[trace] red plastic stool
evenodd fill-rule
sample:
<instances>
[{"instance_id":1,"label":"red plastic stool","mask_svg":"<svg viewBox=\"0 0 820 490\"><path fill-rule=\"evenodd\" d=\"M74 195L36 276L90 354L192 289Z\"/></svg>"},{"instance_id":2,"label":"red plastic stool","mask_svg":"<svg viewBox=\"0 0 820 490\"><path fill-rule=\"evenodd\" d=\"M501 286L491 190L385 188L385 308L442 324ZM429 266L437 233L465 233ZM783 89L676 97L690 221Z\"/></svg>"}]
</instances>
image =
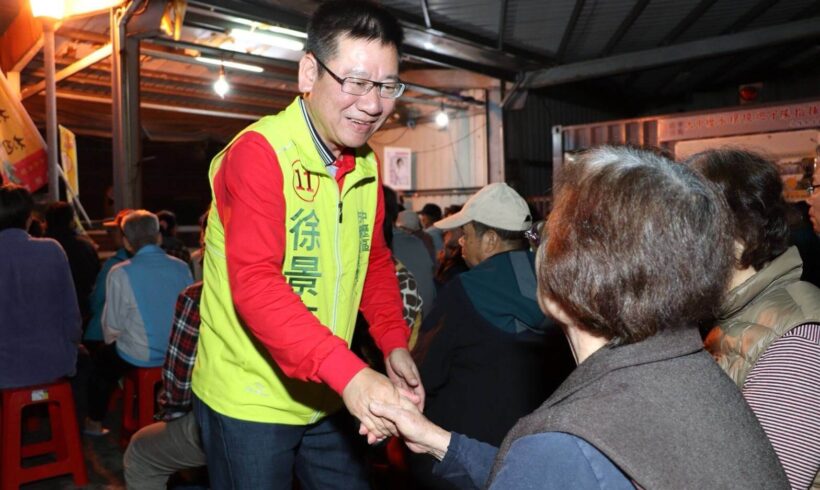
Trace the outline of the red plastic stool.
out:
<instances>
[{"instance_id":1,"label":"red plastic stool","mask_svg":"<svg viewBox=\"0 0 820 490\"><path fill-rule=\"evenodd\" d=\"M75 410L75 405L70 385L66 380L53 383L19 388L1 390L0 432L2 439L0 443L0 490L18 489L22 484L65 474L72 474L76 487L88 484L87 472L83 456ZM22 445L22 412L25 407L37 404L48 404L51 438L47 441ZM56 455L56 461L27 467L22 467L22 459L52 453Z\"/></svg>"},{"instance_id":2,"label":"red plastic stool","mask_svg":"<svg viewBox=\"0 0 820 490\"><path fill-rule=\"evenodd\" d=\"M123 398L123 411L121 441L122 445L127 445L128 440L132 434L144 427L153 423L155 396L156 386L162 382L162 370L159 366L152 368L135 368L128 371L124 377Z\"/></svg>"}]
</instances>

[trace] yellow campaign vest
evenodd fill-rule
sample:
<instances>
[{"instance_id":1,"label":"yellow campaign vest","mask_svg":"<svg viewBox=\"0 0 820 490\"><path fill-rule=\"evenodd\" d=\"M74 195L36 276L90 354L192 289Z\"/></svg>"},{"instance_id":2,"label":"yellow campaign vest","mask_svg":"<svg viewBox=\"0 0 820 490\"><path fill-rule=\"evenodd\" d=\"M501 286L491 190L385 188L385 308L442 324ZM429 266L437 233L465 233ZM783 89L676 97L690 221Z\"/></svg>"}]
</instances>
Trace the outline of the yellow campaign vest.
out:
<instances>
[{"instance_id":1,"label":"yellow campaign vest","mask_svg":"<svg viewBox=\"0 0 820 490\"><path fill-rule=\"evenodd\" d=\"M238 134L253 130L266 138L277 155L283 176L283 193L286 206L286 243L282 270L289 284L319 321L350 345L368 264L372 234L382 230L374 230L378 187L377 161L371 149L364 147L357 151L355 169L347 174L341 192L335 178L328 173L311 137L297 99L281 113L263 118ZM204 284L200 306L201 322L198 351L192 378L193 392L212 409L226 416L249 421L295 425L307 425L342 407L341 398L326 385L288 378L238 318L234 307L228 279L225 251L224 229L214 199L207 227L204 267ZM209 173L211 186L231 141L212 161Z\"/></svg>"}]
</instances>

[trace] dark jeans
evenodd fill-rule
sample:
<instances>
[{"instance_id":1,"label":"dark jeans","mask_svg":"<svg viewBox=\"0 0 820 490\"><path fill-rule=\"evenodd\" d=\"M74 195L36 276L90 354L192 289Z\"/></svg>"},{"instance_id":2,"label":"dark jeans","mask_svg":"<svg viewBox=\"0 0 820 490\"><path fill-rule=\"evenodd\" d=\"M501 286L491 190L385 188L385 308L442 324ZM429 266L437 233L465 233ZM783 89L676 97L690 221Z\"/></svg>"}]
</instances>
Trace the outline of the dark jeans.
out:
<instances>
[{"instance_id":1,"label":"dark jeans","mask_svg":"<svg viewBox=\"0 0 820 490\"><path fill-rule=\"evenodd\" d=\"M116 350L116 342L96 349L92 358L93 364L91 373L89 377L88 398L88 415L91 420L101 422L105 417L108 407L109 400L118 380L130 369L134 367L119 356Z\"/></svg>"},{"instance_id":2,"label":"dark jeans","mask_svg":"<svg viewBox=\"0 0 820 490\"><path fill-rule=\"evenodd\" d=\"M252 422L235 419L218 413L194 396L194 411L200 426L202 441L207 457L209 475L212 488L225 489L274 489L291 490L294 470L302 489L369 489L364 460L364 442L355 432L350 414L343 410L314 424L302 426Z\"/></svg>"}]
</instances>

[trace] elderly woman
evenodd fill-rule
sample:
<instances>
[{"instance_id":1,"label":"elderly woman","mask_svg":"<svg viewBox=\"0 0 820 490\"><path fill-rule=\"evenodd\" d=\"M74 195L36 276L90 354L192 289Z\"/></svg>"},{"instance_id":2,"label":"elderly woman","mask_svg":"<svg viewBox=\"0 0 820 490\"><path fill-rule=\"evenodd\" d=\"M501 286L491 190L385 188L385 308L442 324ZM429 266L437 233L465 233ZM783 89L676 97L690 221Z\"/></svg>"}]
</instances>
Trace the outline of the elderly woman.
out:
<instances>
[{"instance_id":1,"label":"elderly woman","mask_svg":"<svg viewBox=\"0 0 820 490\"><path fill-rule=\"evenodd\" d=\"M737 245L737 256L728 294L721 309L718 326L711 330L706 340L706 347L740 388L771 442L785 470L792 488L820 487L818 472L820 465L820 289L809 283L801 281L802 262L796 247L790 247L786 203L783 197L783 185L775 165L760 155L746 151L728 148L708 151L692 156L686 163L700 172L723 192L731 210L734 226L729 229ZM733 441L727 441L727 447L736 447Z\"/></svg>"},{"instance_id":2,"label":"elderly woman","mask_svg":"<svg viewBox=\"0 0 820 490\"><path fill-rule=\"evenodd\" d=\"M562 324L579 366L540 408L517 423L498 450L431 424L408 402L399 407L373 404L373 412L394 421L411 451L428 453L440 460L434 471L461 488L513 489L518 488L788 488L786 477L762 430L737 388L703 349L697 327L712 321L728 281L732 263L732 238L724 232L729 222L725 201L692 170L651 153L634 149L604 147L584 153L576 164L565 166L557 189L555 206L547 224L547 242L540 247L538 272L540 305ZM725 451L728 441L740 451Z\"/></svg>"}]
</instances>

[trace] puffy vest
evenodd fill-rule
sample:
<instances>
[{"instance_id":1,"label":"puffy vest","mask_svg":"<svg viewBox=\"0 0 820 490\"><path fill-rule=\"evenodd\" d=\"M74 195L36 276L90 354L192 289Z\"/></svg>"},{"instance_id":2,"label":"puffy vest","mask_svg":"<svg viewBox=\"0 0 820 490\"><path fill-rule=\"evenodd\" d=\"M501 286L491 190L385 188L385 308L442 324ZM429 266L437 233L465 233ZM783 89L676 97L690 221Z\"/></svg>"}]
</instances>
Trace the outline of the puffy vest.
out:
<instances>
[{"instance_id":1,"label":"puffy vest","mask_svg":"<svg viewBox=\"0 0 820 490\"><path fill-rule=\"evenodd\" d=\"M371 240L375 220L378 186L377 161L372 151L365 146L357 151L355 169L346 174L341 192L335 178L328 173L311 137L297 100L281 113L265 117L243 130L234 140L247 131L255 131L267 139L276 155L283 174L286 229L285 259L281 265L284 276L307 308L332 332L349 343L352 337L368 264ZM223 224L218 214L214 195L207 228L204 267L204 285L200 309L202 322L197 357L192 380L193 392L216 412L242 420L305 426L342 407L341 397L324 385L288 378L244 326L235 311L228 279ZM209 174L212 184L230 144L212 160Z\"/></svg>"},{"instance_id":2,"label":"puffy vest","mask_svg":"<svg viewBox=\"0 0 820 490\"><path fill-rule=\"evenodd\" d=\"M723 370L742 388L750 372L760 357L773 342L797 326L807 323L820 323L820 290L810 283L801 281L802 263L797 247L790 247L787 251L772 261L745 282L730 292L724 305L719 326L711 330L705 341L706 348L715 358ZM820 473L815 478L812 489L820 489Z\"/></svg>"},{"instance_id":3,"label":"puffy vest","mask_svg":"<svg viewBox=\"0 0 820 490\"><path fill-rule=\"evenodd\" d=\"M731 291L724 302L718 327L711 330L705 342L706 348L738 386L742 388L750 371L771 343L799 325L811 322L820 323L820 289L809 283L800 281L802 263L797 249L792 247L775 259L742 284Z\"/></svg>"}]
</instances>

